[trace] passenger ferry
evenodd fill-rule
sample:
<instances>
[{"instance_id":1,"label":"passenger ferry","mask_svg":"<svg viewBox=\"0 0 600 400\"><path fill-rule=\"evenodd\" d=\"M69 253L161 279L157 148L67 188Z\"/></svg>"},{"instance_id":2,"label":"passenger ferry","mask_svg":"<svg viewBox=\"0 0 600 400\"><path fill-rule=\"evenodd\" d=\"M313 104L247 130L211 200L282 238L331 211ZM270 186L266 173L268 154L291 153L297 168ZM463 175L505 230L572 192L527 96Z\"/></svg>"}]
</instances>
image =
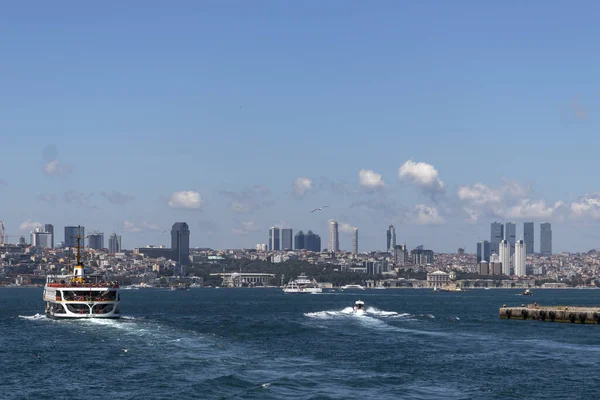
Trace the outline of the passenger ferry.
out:
<instances>
[{"instance_id":1,"label":"passenger ferry","mask_svg":"<svg viewBox=\"0 0 600 400\"><path fill-rule=\"evenodd\" d=\"M309 279L303 272L295 280L291 279L288 284L284 286L283 291L285 293L322 293L322 289L319 285L314 279Z\"/></svg>"},{"instance_id":2,"label":"passenger ferry","mask_svg":"<svg viewBox=\"0 0 600 400\"><path fill-rule=\"evenodd\" d=\"M119 306L120 302L119 285L117 281L107 282L102 276L97 274L85 275L80 253L80 241L83 237L77 235L77 262L72 272L66 275L47 275L43 296L45 303L45 312L48 317L57 318L120 318Z\"/></svg>"}]
</instances>

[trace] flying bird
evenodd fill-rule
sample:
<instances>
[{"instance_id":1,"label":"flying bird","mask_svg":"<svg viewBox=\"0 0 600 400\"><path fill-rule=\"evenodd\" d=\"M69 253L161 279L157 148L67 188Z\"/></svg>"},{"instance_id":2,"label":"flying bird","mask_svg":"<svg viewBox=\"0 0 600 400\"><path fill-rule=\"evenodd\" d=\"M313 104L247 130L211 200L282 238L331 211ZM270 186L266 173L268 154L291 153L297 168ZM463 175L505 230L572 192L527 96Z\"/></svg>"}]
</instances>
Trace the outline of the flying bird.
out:
<instances>
[{"instance_id":1,"label":"flying bird","mask_svg":"<svg viewBox=\"0 0 600 400\"><path fill-rule=\"evenodd\" d=\"M316 211L322 210L324 208L330 207L326 205L321 207L316 208L310 212L313 213Z\"/></svg>"}]
</instances>

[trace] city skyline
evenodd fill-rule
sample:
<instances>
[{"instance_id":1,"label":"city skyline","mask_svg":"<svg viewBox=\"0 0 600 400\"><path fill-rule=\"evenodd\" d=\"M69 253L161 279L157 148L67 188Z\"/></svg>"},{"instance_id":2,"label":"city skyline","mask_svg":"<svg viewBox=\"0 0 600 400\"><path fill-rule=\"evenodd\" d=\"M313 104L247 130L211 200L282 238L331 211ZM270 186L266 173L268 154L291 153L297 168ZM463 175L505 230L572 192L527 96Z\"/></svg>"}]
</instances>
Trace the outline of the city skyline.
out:
<instances>
[{"instance_id":1,"label":"city skyline","mask_svg":"<svg viewBox=\"0 0 600 400\"><path fill-rule=\"evenodd\" d=\"M600 28L592 19L600 5L591 4L585 13L558 4L499 6L491 4L438 3L434 14L426 3L387 3L380 8L365 4L282 4L271 6L183 3L171 8L165 20L163 7L69 5L39 4L34 14L25 4L9 3L0 17L4 35L13 39L0 45L6 58L0 67L0 80L6 105L0 108L4 168L0 174L1 220L5 222L7 236L28 236L37 224L54 224L57 238L63 226L82 225L93 231L121 233L128 248L169 243L167 231L173 221L186 220L195 234L190 239L193 247L248 248L264 241L264 232L274 225L292 229L311 227L327 242L329 219L338 220L340 248L351 249L352 227L359 227L361 250L385 250L381 232L394 224L398 243L421 244L441 252L455 252L459 246L474 254L476 242L489 237L489 222L552 222L553 253L596 249L600 222L600 189L591 172L600 164L594 151L600 141L594 112L600 108L593 37ZM508 151L499 151L499 137L505 143L519 143ZM158 24L169 35L154 41ZM50 26L48 20L60 21L60 31ZM553 24L565 20L560 31Z\"/></svg>"}]
</instances>

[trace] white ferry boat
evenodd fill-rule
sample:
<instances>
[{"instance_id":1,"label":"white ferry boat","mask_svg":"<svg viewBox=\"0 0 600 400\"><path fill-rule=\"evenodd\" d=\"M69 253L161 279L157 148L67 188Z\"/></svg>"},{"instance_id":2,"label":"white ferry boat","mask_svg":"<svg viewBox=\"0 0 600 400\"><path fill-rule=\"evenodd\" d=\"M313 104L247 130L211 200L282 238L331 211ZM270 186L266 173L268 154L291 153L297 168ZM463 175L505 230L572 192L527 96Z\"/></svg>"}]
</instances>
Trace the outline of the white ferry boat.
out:
<instances>
[{"instance_id":1,"label":"white ferry boat","mask_svg":"<svg viewBox=\"0 0 600 400\"><path fill-rule=\"evenodd\" d=\"M295 279L291 279L288 284L284 286L283 291L285 293L322 293L322 289L314 279L310 279L303 273Z\"/></svg>"},{"instance_id":2,"label":"white ferry boat","mask_svg":"<svg viewBox=\"0 0 600 400\"><path fill-rule=\"evenodd\" d=\"M80 247L79 242L82 237L77 236L77 262L73 269L72 274L62 275L48 275L43 295L45 303L45 312L48 317L57 318L120 318L119 306L120 302L119 285L117 281L109 282L105 281L101 275L84 275L84 267L80 257Z\"/></svg>"},{"instance_id":3,"label":"white ferry boat","mask_svg":"<svg viewBox=\"0 0 600 400\"><path fill-rule=\"evenodd\" d=\"M365 288L363 286L354 284L349 284L351 285L346 285L341 287L342 290L356 289L361 290L365 290Z\"/></svg>"}]
</instances>

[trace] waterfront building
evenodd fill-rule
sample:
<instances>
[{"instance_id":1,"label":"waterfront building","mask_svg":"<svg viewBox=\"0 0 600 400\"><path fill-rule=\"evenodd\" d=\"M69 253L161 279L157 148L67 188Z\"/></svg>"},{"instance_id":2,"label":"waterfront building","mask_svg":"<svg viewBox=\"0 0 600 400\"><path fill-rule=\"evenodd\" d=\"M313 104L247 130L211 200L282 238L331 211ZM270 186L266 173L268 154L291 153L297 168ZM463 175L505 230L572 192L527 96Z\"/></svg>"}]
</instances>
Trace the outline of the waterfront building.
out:
<instances>
[{"instance_id":1,"label":"waterfront building","mask_svg":"<svg viewBox=\"0 0 600 400\"><path fill-rule=\"evenodd\" d=\"M450 283L450 278L448 273L441 271L434 271L436 272L431 272L427 274L427 286L431 288L442 288Z\"/></svg>"}]
</instances>

